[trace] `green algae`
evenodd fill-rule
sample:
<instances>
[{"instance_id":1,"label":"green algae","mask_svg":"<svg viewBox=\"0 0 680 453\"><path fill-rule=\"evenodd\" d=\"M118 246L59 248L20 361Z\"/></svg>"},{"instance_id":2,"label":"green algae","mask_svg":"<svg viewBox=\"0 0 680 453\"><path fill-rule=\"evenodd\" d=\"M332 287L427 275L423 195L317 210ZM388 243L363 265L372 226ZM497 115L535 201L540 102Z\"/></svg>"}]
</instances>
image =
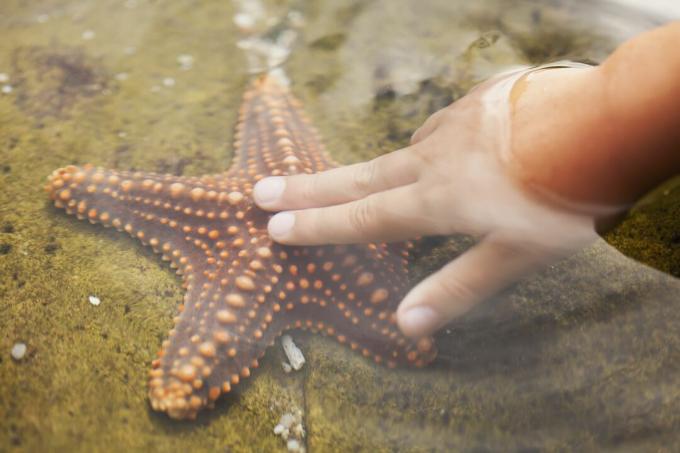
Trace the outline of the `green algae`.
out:
<instances>
[{"instance_id":1,"label":"green algae","mask_svg":"<svg viewBox=\"0 0 680 453\"><path fill-rule=\"evenodd\" d=\"M271 431L283 412L302 407L310 451L415 451L630 448L643 450L677 446L679 421L677 280L625 259L603 242L517 285L438 335L440 358L427 370L386 370L320 336L295 335L309 362L300 373L286 375L281 368L282 352L273 347L247 382L193 422L174 422L149 409L146 393L147 372L182 297L179 282L153 254L127 237L68 218L50 207L41 188L47 174L64 164L89 162L112 167L196 175L226 168L231 157L230 142L242 91L248 79L227 2L142 2L130 10L117 1L77 2L51 0L38 6L17 1L3 2L1 9L0 72L8 72L14 93L0 97L0 416L0 451L277 451L285 446ZM410 134L429 114L461 96L478 81L510 66L568 57L597 61L616 45L606 29L586 25L570 5L517 1L513 7L439 1L428 2L430 16L422 21L422 3L402 0L389 2L333 1L296 4L307 20L287 68L294 91L321 132L333 157L344 163L362 160L407 145ZM677 183L670 183L633 210L627 220L605 238L625 254L678 277L679 268L680 194ZM463 238L423 240L417 251L413 280L420 279L472 245ZM27 357L15 362L8 352L17 340L28 344ZM192 54L195 64L185 72L176 63L179 54ZM102 299L97 308L87 302L90 294ZM94 39L82 39L87 30L95 31ZM46 24L36 19L48 13Z\"/></svg>"},{"instance_id":2,"label":"green algae","mask_svg":"<svg viewBox=\"0 0 680 453\"><path fill-rule=\"evenodd\" d=\"M607 241L627 255L660 270L680 278L680 178L674 178L651 193L630 210L624 221L606 235Z\"/></svg>"}]
</instances>

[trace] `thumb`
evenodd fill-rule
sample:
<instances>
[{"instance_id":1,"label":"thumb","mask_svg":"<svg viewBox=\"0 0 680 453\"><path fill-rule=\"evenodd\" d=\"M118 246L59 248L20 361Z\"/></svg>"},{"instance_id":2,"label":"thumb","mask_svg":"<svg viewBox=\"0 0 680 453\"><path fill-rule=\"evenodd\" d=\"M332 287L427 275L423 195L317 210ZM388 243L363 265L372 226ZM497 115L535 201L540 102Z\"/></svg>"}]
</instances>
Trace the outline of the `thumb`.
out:
<instances>
[{"instance_id":1,"label":"thumb","mask_svg":"<svg viewBox=\"0 0 680 453\"><path fill-rule=\"evenodd\" d=\"M556 255L531 244L516 244L489 236L477 245L424 280L409 292L400 305L397 311L398 324L403 333L409 337L418 338L429 335L519 278L552 258Z\"/></svg>"}]
</instances>

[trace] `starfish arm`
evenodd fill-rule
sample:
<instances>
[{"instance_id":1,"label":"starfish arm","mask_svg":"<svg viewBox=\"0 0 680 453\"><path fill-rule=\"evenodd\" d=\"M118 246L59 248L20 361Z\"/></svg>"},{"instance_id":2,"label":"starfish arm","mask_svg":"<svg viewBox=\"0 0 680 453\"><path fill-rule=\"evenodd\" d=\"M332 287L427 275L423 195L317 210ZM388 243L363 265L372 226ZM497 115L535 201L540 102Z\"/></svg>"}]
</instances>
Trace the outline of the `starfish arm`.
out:
<instances>
[{"instance_id":1,"label":"starfish arm","mask_svg":"<svg viewBox=\"0 0 680 453\"><path fill-rule=\"evenodd\" d=\"M180 316L175 318L175 325L153 364L149 382L151 403L155 409L166 411L172 418L193 418L202 407L212 405L217 398L249 374L266 348L281 331L282 322L273 323L273 315L280 307L264 303L278 279L270 263L272 242L262 226L266 224L267 213L253 209L253 203L238 191L239 186L216 177L182 178L144 173L121 172L99 168L70 166L56 171L50 176L46 189L57 206L79 217L127 232L163 255L183 276L186 293Z\"/></svg>"},{"instance_id":2,"label":"starfish arm","mask_svg":"<svg viewBox=\"0 0 680 453\"><path fill-rule=\"evenodd\" d=\"M432 338L425 338L415 341L404 336L397 327L395 311L407 290L407 244L370 244L347 246L330 246L310 248L285 248L281 253L282 263L286 268L277 295L280 300L284 315L288 320L285 327L310 329L328 334L374 361L392 367L399 365L422 366L432 361L437 353Z\"/></svg>"},{"instance_id":3,"label":"starfish arm","mask_svg":"<svg viewBox=\"0 0 680 453\"><path fill-rule=\"evenodd\" d=\"M239 309L255 302L243 297L235 286L247 287L253 282L247 274L237 277L230 275L239 267L238 251L245 245L247 235L243 227L249 223L243 219L251 206L238 191L224 191L235 188L213 178L181 178L144 173L120 172L98 168L70 166L53 172L46 188L56 206L83 219L113 227L126 232L151 246L183 274L187 290L182 311L151 372L150 393L153 406L176 418L193 418L199 408L209 404L247 373L264 351L263 343L243 336L250 323L245 313L235 329L220 329L220 324L236 323ZM269 342L274 341L270 330L266 330Z\"/></svg>"},{"instance_id":4,"label":"starfish arm","mask_svg":"<svg viewBox=\"0 0 680 453\"><path fill-rule=\"evenodd\" d=\"M264 307L255 288L255 282L262 279L245 273L237 276L224 270L214 279L195 273L189 275L189 282L183 306L168 339L164 341L158 359L153 362L149 383L149 394L152 408L166 412L173 419L193 419L203 407L212 407L220 395L228 392L244 378L249 377L252 369L258 367L258 361L281 331L280 323L273 323L272 307Z\"/></svg>"},{"instance_id":5,"label":"starfish arm","mask_svg":"<svg viewBox=\"0 0 680 453\"><path fill-rule=\"evenodd\" d=\"M45 188L56 207L91 223L98 223L124 231L137 238L145 245L151 245L156 252L163 253L164 260L171 261L171 266L181 268L192 267L188 261L194 247L185 241L185 234L179 221L170 217L178 217L178 213L165 203L160 195L174 184L181 184L180 178L141 173L120 172L87 166L82 167L70 166L56 170L49 176L48 183Z\"/></svg>"},{"instance_id":6,"label":"starfish arm","mask_svg":"<svg viewBox=\"0 0 680 453\"><path fill-rule=\"evenodd\" d=\"M152 248L179 269L179 273L192 271L196 264L205 261L213 267L220 267L230 255L229 246L234 247L243 243L247 235L243 230L243 219L252 206L234 184L229 184L213 177L187 178L138 172L122 172L94 167L87 165L83 167L70 166L57 170L50 175L46 189L56 206L82 219L126 232Z\"/></svg>"},{"instance_id":7,"label":"starfish arm","mask_svg":"<svg viewBox=\"0 0 680 453\"><path fill-rule=\"evenodd\" d=\"M254 81L244 95L235 136L234 148L236 153L235 159L228 174L233 177L237 177L255 181L265 176L287 175L299 173L312 173L322 171L337 166L325 151L319 135L302 110L300 102L292 96L287 88L282 86L272 77L261 77Z\"/></svg>"}]
</instances>

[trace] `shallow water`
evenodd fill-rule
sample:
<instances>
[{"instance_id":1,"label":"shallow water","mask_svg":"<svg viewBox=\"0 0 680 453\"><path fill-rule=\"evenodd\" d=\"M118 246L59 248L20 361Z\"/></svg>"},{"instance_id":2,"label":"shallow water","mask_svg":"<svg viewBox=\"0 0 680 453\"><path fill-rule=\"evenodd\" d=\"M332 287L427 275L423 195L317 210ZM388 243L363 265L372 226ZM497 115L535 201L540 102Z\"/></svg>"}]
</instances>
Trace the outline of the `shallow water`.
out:
<instances>
[{"instance_id":1,"label":"shallow water","mask_svg":"<svg viewBox=\"0 0 680 453\"><path fill-rule=\"evenodd\" d=\"M605 238L619 250L602 242L520 283L437 335L440 357L425 370L387 370L326 338L295 332L293 336L308 360L301 372L286 374L280 364L284 357L279 344L269 350L254 376L194 422L173 422L148 408L146 373L183 295L178 281L151 252L125 236L70 219L50 207L41 187L51 170L67 164L89 162L108 167L197 175L227 168L239 100L249 78L247 59L236 43L244 37L232 20L237 6L231 2L47 1L39 4L9 0L0 5L0 73L8 75L0 99L0 422L0 451L122 450L195 451L285 451L285 443L272 432L282 413L301 410L307 451L416 451L558 449L600 450L621 447L632 450L677 449L680 410L679 257L680 183L672 181L635 209L623 224ZM401 147L425 118L495 72L559 59L600 62L619 42L664 20L655 13L604 2L378 0L374 1L266 2L266 13L276 21L291 10L299 11L298 37L284 66L293 90L320 131L332 156L343 164L362 160ZM424 240L415 251L414 282L471 245L469 238ZM17 361L9 353L16 343L26 343L26 355ZM620 251L657 268L660 272L623 256ZM93 306L88 296L97 296L102 303Z\"/></svg>"}]
</instances>

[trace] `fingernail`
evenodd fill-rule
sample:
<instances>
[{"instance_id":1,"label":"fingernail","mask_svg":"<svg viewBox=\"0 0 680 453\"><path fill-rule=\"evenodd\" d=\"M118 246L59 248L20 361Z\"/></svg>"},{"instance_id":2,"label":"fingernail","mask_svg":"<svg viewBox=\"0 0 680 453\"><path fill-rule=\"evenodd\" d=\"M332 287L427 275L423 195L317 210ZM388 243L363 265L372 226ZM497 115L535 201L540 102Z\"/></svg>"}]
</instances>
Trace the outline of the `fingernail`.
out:
<instances>
[{"instance_id":1,"label":"fingernail","mask_svg":"<svg viewBox=\"0 0 680 453\"><path fill-rule=\"evenodd\" d=\"M273 203L279 200L285 188L285 180L281 177L269 177L261 180L254 187L253 192L253 196L257 204L268 205Z\"/></svg>"},{"instance_id":2,"label":"fingernail","mask_svg":"<svg viewBox=\"0 0 680 453\"><path fill-rule=\"evenodd\" d=\"M288 212L283 212L275 215L271 218L268 225L268 229L270 236L274 239L281 239L286 237L291 232L295 222L295 214Z\"/></svg>"},{"instance_id":3,"label":"fingernail","mask_svg":"<svg viewBox=\"0 0 680 453\"><path fill-rule=\"evenodd\" d=\"M431 333L438 325L440 317L434 310L426 306L417 306L408 310L400 316L399 324L404 333L410 336L421 336Z\"/></svg>"}]
</instances>

